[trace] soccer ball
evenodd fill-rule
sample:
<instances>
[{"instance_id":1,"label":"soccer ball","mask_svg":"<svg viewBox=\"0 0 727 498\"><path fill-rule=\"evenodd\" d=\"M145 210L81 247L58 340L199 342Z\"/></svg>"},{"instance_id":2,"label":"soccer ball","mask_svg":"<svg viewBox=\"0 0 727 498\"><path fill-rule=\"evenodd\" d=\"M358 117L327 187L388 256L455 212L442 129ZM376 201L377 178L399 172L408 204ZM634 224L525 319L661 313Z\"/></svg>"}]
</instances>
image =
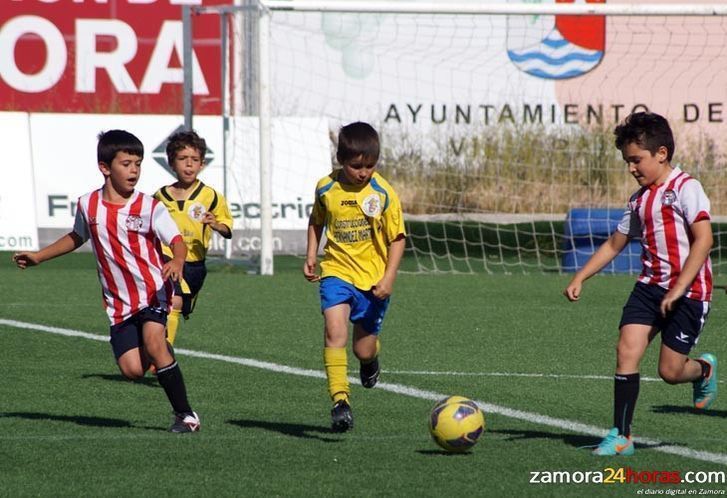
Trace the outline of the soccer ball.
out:
<instances>
[{"instance_id":1,"label":"soccer ball","mask_svg":"<svg viewBox=\"0 0 727 498\"><path fill-rule=\"evenodd\" d=\"M432 438L443 449L450 452L464 452L474 446L485 429L484 415L475 402L465 397L459 396L451 396L436 403L430 414L429 427Z\"/></svg>"}]
</instances>

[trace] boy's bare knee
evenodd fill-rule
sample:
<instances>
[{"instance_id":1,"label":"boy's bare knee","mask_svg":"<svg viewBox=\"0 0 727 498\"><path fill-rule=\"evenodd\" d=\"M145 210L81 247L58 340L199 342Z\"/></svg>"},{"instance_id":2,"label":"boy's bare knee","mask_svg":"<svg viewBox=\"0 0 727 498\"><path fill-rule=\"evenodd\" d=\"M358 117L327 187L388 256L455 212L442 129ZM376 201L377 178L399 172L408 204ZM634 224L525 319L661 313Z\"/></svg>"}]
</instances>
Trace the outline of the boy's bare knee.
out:
<instances>
[{"instance_id":1,"label":"boy's bare knee","mask_svg":"<svg viewBox=\"0 0 727 498\"><path fill-rule=\"evenodd\" d=\"M353 351L355 355L359 360L364 362L369 361L374 359L376 355L375 347L372 351L370 348L358 348L354 347Z\"/></svg>"},{"instance_id":2,"label":"boy's bare knee","mask_svg":"<svg viewBox=\"0 0 727 498\"><path fill-rule=\"evenodd\" d=\"M681 372L677 372L672 368L659 366L659 375L666 383L671 384L676 384L680 383Z\"/></svg>"},{"instance_id":3,"label":"boy's bare knee","mask_svg":"<svg viewBox=\"0 0 727 498\"><path fill-rule=\"evenodd\" d=\"M130 380L138 380L144 377L145 372L140 369L133 368L135 369L120 369L123 376Z\"/></svg>"}]
</instances>

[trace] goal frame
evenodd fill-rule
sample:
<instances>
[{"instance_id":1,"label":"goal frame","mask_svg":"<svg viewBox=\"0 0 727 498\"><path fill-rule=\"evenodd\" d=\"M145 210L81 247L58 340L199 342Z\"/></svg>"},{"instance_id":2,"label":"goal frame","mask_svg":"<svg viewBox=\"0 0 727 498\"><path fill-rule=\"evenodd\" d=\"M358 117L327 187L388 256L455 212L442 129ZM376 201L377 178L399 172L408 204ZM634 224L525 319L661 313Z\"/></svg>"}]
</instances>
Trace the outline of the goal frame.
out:
<instances>
[{"instance_id":1,"label":"goal frame","mask_svg":"<svg viewBox=\"0 0 727 498\"><path fill-rule=\"evenodd\" d=\"M272 124L270 56L271 16L275 11L412 14L479 15L574 15L635 16L698 16L703 17L727 15L727 4L701 3L696 4L684 3L675 4L657 3L652 4L562 3L536 4L531 3L455 2L434 1L330 0L260 0L256 6L243 5L219 6L183 6L184 48L184 106L185 128L192 129L192 76L190 67L191 39L192 35L190 13L201 14L221 14L257 10L258 15L257 44L257 101L259 125L261 246L259 260L259 274L264 275L274 274L273 255L272 204L272 153L271 130ZM222 84L224 88L228 77L223 59L222 64ZM227 29L222 21L223 36L227 36ZM223 47L227 47L227 40L222 40ZM223 89L222 95L224 104L225 94ZM223 58L228 56L223 49Z\"/></svg>"}]
</instances>

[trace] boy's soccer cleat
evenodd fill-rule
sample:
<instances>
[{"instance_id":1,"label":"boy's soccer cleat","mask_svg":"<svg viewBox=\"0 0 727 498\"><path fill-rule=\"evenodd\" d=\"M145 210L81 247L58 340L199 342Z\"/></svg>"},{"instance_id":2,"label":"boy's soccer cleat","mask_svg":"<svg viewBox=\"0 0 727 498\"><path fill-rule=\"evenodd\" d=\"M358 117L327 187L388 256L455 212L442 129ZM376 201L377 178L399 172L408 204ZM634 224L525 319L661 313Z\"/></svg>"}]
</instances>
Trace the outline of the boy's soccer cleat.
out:
<instances>
[{"instance_id":1,"label":"boy's soccer cleat","mask_svg":"<svg viewBox=\"0 0 727 498\"><path fill-rule=\"evenodd\" d=\"M593 450L593 454L599 456L614 456L616 455L629 456L634 454L634 445L631 437L627 437L619 434L618 428L613 427L597 447Z\"/></svg>"},{"instance_id":2,"label":"boy's soccer cleat","mask_svg":"<svg viewBox=\"0 0 727 498\"><path fill-rule=\"evenodd\" d=\"M332 428L332 432L345 432L353 428L353 417L350 405L346 400L339 400L334 406L331 412Z\"/></svg>"},{"instance_id":3,"label":"boy's soccer cleat","mask_svg":"<svg viewBox=\"0 0 727 498\"><path fill-rule=\"evenodd\" d=\"M708 409L712 405L716 398L718 385L717 370L717 358L713 354L705 353L699 357L700 360L709 364L710 368L709 374L704 378L693 382L693 397L694 407L701 410Z\"/></svg>"},{"instance_id":4,"label":"boy's soccer cleat","mask_svg":"<svg viewBox=\"0 0 727 498\"><path fill-rule=\"evenodd\" d=\"M360 365L360 377L361 383L364 388L373 388L377 383L379 378L380 372L380 366L377 356L374 360L366 364L362 363Z\"/></svg>"},{"instance_id":5,"label":"boy's soccer cleat","mask_svg":"<svg viewBox=\"0 0 727 498\"><path fill-rule=\"evenodd\" d=\"M174 418L174 422L168 431L175 433L197 432L200 428L200 421L198 415L194 412L189 412L187 413L175 413Z\"/></svg>"}]
</instances>

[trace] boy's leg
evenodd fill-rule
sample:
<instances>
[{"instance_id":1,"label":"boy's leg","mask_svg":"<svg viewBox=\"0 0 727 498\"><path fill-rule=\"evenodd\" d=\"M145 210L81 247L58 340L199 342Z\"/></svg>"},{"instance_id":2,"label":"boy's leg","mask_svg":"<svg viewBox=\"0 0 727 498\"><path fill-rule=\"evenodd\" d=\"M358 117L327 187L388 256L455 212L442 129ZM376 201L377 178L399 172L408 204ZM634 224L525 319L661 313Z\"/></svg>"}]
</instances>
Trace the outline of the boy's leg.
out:
<instances>
[{"instance_id":1,"label":"boy's leg","mask_svg":"<svg viewBox=\"0 0 727 498\"><path fill-rule=\"evenodd\" d=\"M325 322L324 339L325 343L324 352L324 361L328 382L328 390L333 401L348 400L350 392L350 388L347 376L347 356L346 347L348 339L348 322L350 307L346 302L325 309L323 313Z\"/></svg>"},{"instance_id":2,"label":"boy's leg","mask_svg":"<svg viewBox=\"0 0 727 498\"><path fill-rule=\"evenodd\" d=\"M617 359L616 372L614 376L614 395L613 428L593 452L600 456L623 455L630 455L634 453L634 447L631 438L631 427L634 411L638 397L640 384L639 364L650 342L657 332L656 328L648 325L638 324L623 324L620 329L619 341L617 347Z\"/></svg>"},{"instance_id":3,"label":"boy's leg","mask_svg":"<svg viewBox=\"0 0 727 498\"><path fill-rule=\"evenodd\" d=\"M111 326L110 331L110 341L120 372L127 378L133 380L139 379L143 377L149 365L149 359L142 348L142 339L140 325L136 317L132 317L119 324Z\"/></svg>"},{"instance_id":4,"label":"boy's leg","mask_svg":"<svg viewBox=\"0 0 727 498\"><path fill-rule=\"evenodd\" d=\"M363 292L356 290L351 312L351 320L355 323L354 330L353 349L354 353L360 361L360 377L362 386L366 388L373 388L378 381L380 370L379 356L380 348L380 342L378 337L390 301L388 298L383 300L376 298L371 291Z\"/></svg>"},{"instance_id":5,"label":"boy's leg","mask_svg":"<svg viewBox=\"0 0 727 498\"><path fill-rule=\"evenodd\" d=\"M181 302L180 304L180 308L173 308L167 318L167 326L166 332L167 340L169 344L173 345L176 338L177 332L179 327L181 315ZM175 296L176 301L177 296Z\"/></svg>"},{"instance_id":6,"label":"boy's leg","mask_svg":"<svg viewBox=\"0 0 727 498\"><path fill-rule=\"evenodd\" d=\"M174 283L174 295L172 299L172 310L167 317L166 332L167 341L173 345L177 334L180 323L180 319L184 305L184 294L190 292L190 288L185 279L188 277L188 265L185 264L183 272L183 278Z\"/></svg>"},{"instance_id":7,"label":"boy's leg","mask_svg":"<svg viewBox=\"0 0 727 498\"><path fill-rule=\"evenodd\" d=\"M626 324L621 327L617 349L617 364L614 379L614 427L619 428L619 434L626 437L630 437L632 419L639 392L640 383L639 364L649 344L657 332L656 328L648 325L638 324Z\"/></svg>"},{"instance_id":8,"label":"boy's leg","mask_svg":"<svg viewBox=\"0 0 727 498\"><path fill-rule=\"evenodd\" d=\"M662 344L659 361L659 374L667 383L674 384L693 382L693 399L694 407L698 409L707 409L712 405L717 395L717 358L712 354L708 353L702 354L698 359L690 359L688 355L696 343L705 325L709 312L709 303L690 299L682 298L677 304L670 315L662 334Z\"/></svg>"},{"instance_id":9,"label":"boy's leg","mask_svg":"<svg viewBox=\"0 0 727 498\"><path fill-rule=\"evenodd\" d=\"M353 417L349 402L350 388L347 376L347 356L346 347L348 336L348 320L350 309L348 304L343 303L324 309L325 329L324 363L327 376L329 394L334 403L331 413L331 427L334 432L344 432L353 428Z\"/></svg>"},{"instance_id":10,"label":"boy's leg","mask_svg":"<svg viewBox=\"0 0 727 498\"><path fill-rule=\"evenodd\" d=\"M157 370L157 379L164 390L175 414L175 422L170 430L174 432L193 432L199 430L199 419L190 406L188 401L186 388L181 371L167 344L165 336L165 324L149 320L143 323L142 331L145 350Z\"/></svg>"},{"instance_id":11,"label":"boy's leg","mask_svg":"<svg viewBox=\"0 0 727 498\"><path fill-rule=\"evenodd\" d=\"M702 364L697 360L690 359L687 355L674 350L665 344L661 344L659 363L659 376L666 382L670 384L677 384L689 382L693 382L702 378Z\"/></svg>"},{"instance_id":12,"label":"boy's leg","mask_svg":"<svg viewBox=\"0 0 727 498\"><path fill-rule=\"evenodd\" d=\"M380 341L377 334L371 333L365 330L362 324L358 323L354 326L353 349L354 353L360 361L360 375L362 386L366 388L373 388L379 380L380 368L378 356L380 351Z\"/></svg>"},{"instance_id":13,"label":"boy's leg","mask_svg":"<svg viewBox=\"0 0 727 498\"><path fill-rule=\"evenodd\" d=\"M117 360L117 364L121 373L127 378L133 380L137 380L143 378L146 370L143 363L141 348L137 347L126 351Z\"/></svg>"}]
</instances>

